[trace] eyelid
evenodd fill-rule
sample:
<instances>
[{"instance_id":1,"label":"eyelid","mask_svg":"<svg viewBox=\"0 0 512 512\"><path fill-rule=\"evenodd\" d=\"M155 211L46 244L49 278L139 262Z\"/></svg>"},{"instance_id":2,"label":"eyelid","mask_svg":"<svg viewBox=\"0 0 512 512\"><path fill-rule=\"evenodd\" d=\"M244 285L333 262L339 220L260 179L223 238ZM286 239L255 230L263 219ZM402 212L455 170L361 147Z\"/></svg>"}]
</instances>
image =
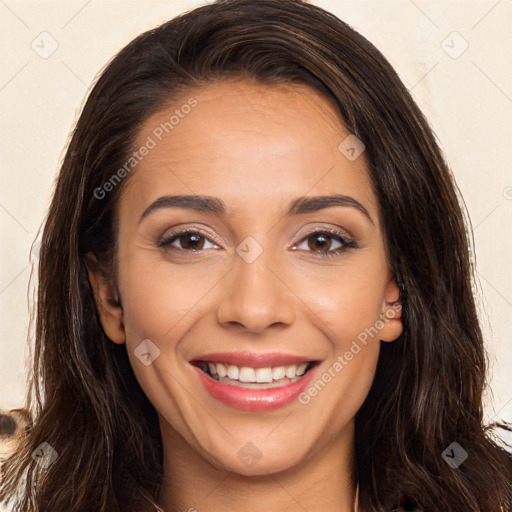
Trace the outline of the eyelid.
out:
<instances>
[{"instance_id":1,"label":"eyelid","mask_svg":"<svg viewBox=\"0 0 512 512\"><path fill-rule=\"evenodd\" d=\"M216 236L210 233L199 227L195 226L176 226L169 231L167 231L161 236L157 242L157 246L163 246L167 244L172 238L180 236L191 232L195 233L196 232L200 234L211 242L223 248L222 244Z\"/></svg>"},{"instance_id":2,"label":"eyelid","mask_svg":"<svg viewBox=\"0 0 512 512\"><path fill-rule=\"evenodd\" d=\"M300 241L309 236L316 233L328 233L333 235L338 236L346 241L355 242L354 238L344 229L339 227L325 226L319 225L315 225L314 227L307 229L305 233L302 234L299 240Z\"/></svg>"},{"instance_id":3,"label":"eyelid","mask_svg":"<svg viewBox=\"0 0 512 512\"><path fill-rule=\"evenodd\" d=\"M325 256L338 254L347 250L361 247L348 232L342 228L329 226L315 225L300 236L292 246L292 250L297 250L296 246L304 241L309 237L318 233L325 233L337 239L342 244L341 248L324 251L310 251L311 253ZM181 236L188 233L197 233L213 244L223 248L223 245L216 236L197 226L181 225L175 227L161 236L157 242L157 247L163 247L169 245ZM207 249L203 249L196 251L190 251L182 250L185 252L200 252Z\"/></svg>"}]
</instances>

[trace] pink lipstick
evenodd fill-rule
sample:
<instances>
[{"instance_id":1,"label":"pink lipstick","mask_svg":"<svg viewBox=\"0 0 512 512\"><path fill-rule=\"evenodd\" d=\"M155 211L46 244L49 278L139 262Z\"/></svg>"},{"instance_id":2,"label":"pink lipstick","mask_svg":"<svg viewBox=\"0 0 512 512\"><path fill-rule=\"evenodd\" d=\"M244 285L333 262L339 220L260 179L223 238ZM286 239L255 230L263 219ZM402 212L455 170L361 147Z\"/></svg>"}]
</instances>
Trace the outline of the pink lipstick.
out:
<instances>
[{"instance_id":1,"label":"pink lipstick","mask_svg":"<svg viewBox=\"0 0 512 512\"><path fill-rule=\"evenodd\" d=\"M252 411L260 411L271 410L286 405L295 399L310 383L313 378L318 361L305 357L280 353L227 352L206 355L191 360L194 370L207 392L214 398L230 406L241 410Z\"/></svg>"}]
</instances>

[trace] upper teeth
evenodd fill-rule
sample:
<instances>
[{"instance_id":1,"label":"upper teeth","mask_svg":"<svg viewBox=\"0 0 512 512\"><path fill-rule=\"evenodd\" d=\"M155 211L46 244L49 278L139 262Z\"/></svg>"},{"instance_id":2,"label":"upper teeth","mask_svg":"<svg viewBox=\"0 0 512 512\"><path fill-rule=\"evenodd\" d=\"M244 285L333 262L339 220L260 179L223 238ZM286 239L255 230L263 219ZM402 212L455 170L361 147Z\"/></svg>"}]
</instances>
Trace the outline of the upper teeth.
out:
<instances>
[{"instance_id":1,"label":"upper teeth","mask_svg":"<svg viewBox=\"0 0 512 512\"><path fill-rule=\"evenodd\" d=\"M240 367L233 365L228 365L221 363L208 362L208 369L213 376L218 375L219 378L227 377L232 380L238 380L241 382L246 382L269 383L275 380L283 379L285 376L292 380L296 376L300 376L304 374L309 364L306 362L299 365L268 367L255 368L244 366Z\"/></svg>"}]
</instances>

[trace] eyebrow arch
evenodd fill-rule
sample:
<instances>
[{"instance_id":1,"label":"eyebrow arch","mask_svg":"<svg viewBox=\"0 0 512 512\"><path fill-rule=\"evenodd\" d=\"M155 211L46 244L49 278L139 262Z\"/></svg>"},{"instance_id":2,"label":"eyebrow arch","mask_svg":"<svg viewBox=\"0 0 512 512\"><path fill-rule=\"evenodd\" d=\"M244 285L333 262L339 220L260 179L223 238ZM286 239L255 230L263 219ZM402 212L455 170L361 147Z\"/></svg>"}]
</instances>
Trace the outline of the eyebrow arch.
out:
<instances>
[{"instance_id":1,"label":"eyebrow arch","mask_svg":"<svg viewBox=\"0 0 512 512\"><path fill-rule=\"evenodd\" d=\"M196 195L167 195L158 198L146 208L139 219L139 223L153 211L169 208L181 208L220 215L223 215L226 211L226 207L224 202L218 198L210 196ZM374 223L367 210L363 205L351 196L339 194L316 196L310 197L306 196L298 197L290 201L288 208L285 215L297 215L315 212L331 207L340 206L354 207L360 211L374 224Z\"/></svg>"}]
</instances>

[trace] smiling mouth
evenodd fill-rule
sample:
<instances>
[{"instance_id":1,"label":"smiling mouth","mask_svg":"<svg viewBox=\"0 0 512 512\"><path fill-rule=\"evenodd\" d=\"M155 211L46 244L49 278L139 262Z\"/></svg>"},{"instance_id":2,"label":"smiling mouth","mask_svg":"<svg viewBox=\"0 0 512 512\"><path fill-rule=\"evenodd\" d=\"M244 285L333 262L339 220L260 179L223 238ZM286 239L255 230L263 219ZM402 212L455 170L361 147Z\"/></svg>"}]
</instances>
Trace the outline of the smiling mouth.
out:
<instances>
[{"instance_id":1,"label":"smiling mouth","mask_svg":"<svg viewBox=\"0 0 512 512\"><path fill-rule=\"evenodd\" d=\"M193 361L192 364L196 366L213 379L224 384L240 387L256 389L268 389L286 386L303 378L318 362L312 361L289 365L268 367L260 367L256 368L247 366L238 366L216 362L216 363L204 361Z\"/></svg>"}]
</instances>

